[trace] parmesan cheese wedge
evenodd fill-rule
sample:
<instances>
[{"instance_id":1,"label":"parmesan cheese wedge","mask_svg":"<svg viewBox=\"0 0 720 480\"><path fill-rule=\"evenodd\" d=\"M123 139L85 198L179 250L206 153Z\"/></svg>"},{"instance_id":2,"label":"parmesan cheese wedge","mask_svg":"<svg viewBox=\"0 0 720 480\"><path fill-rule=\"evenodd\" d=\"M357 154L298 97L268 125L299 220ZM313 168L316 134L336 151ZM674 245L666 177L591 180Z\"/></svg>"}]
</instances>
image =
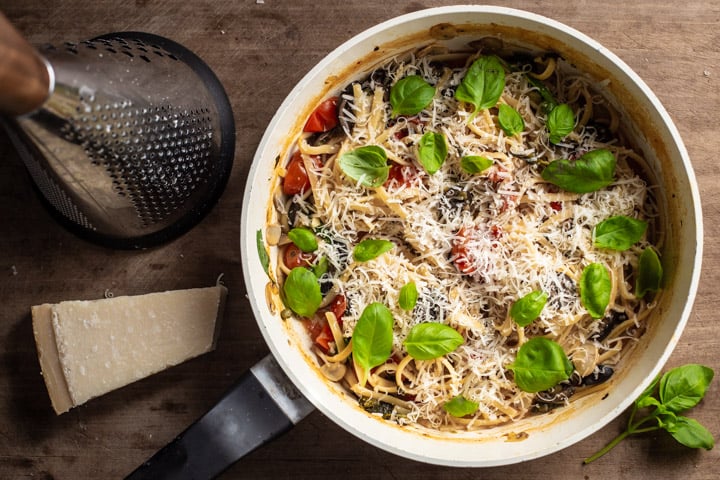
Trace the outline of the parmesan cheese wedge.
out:
<instances>
[{"instance_id":1,"label":"parmesan cheese wedge","mask_svg":"<svg viewBox=\"0 0 720 480\"><path fill-rule=\"evenodd\" d=\"M214 349L227 290L223 285L212 287L162 292L135 296L126 296L89 301L67 301L54 304L44 304L32 307L33 329L42 373L55 413L60 414L91 399Z\"/></svg>"}]
</instances>

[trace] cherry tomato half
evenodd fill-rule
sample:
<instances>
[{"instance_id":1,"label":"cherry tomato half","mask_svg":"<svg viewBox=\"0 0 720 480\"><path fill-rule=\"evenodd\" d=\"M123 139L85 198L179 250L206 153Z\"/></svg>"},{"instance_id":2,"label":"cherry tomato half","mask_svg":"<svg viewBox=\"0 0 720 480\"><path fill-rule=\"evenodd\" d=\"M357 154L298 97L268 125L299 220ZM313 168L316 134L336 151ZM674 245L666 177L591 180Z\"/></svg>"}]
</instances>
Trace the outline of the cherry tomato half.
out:
<instances>
[{"instance_id":1,"label":"cherry tomato half","mask_svg":"<svg viewBox=\"0 0 720 480\"><path fill-rule=\"evenodd\" d=\"M325 132L330 130L336 126L339 122L337 109L338 97L331 97L324 101L316 107L309 117L303 129L304 132Z\"/></svg>"},{"instance_id":2,"label":"cherry tomato half","mask_svg":"<svg viewBox=\"0 0 720 480\"><path fill-rule=\"evenodd\" d=\"M412 165L403 165L393 162L391 162L387 180L384 184L384 188L393 187L405 187L410 186L417 173L417 169Z\"/></svg>"},{"instance_id":3,"label":"cherry tomato half","mask_svg":"<svg viewBox=\"0 0 720 480\"><path fill-rule=\"evenodd\" d=\"M309 267L315 259L313 254L304 252L293 243L289 243L285 248L283 255L283 260L286 267L290 269L298 267Z\"/></svg>"},{"instance_id":4,"label":"cherry tomato half","mask_svg":"<svg viewBox=\"0 0 720 480\"><path fill-rule=\"evenodd\" d=\"M454 263L460 272L469 275L476 273L477 268L474 264L474 259L467 249L469 249L468 245L473 235L473 230L462 227L457 233L457 238L453 239L451 250Z\"/></svg>"}]
</instances>

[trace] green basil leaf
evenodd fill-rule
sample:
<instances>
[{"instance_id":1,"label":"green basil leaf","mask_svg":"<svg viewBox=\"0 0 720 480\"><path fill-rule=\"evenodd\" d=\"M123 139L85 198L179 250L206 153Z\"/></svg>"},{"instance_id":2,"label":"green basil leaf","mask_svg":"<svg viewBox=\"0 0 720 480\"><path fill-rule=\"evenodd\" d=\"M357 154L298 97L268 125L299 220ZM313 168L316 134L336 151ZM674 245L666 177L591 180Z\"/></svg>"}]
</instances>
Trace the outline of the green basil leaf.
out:
<instances>
[{"instance_id":1,"label":"green basil leaf","mask_svg":"<svg viewBox=\"0 0 720 480\"><path fill-rule=\"evenodd\" d=\"M298 227L291 229L288 233L288 238L299 248L304 252L312 252L318 249L318 243L313 231L305 227Z\"/></svg>"},{"instance_id":2,"label":"green basil leaf","mask_svg":"<svg viewBox=\"0 0 720 480\"><path fill-rule=\"evenodd\" d=\"M645 408L653 406L658 408L661 404L659 400L652 396L647 396L642 398L638 398L636 401L637 408Z\"/></svg>"},{"instance_id":3,"label":"green basil leaf","mask_svg":"<svg viewBox=\"0 0 720 480\"><path fill-rule=\"evenodd\" d=\"M478 409L480 405L476 402L470 401L461 395L457 395L443 405L443 409L451 415L460 418L475 413Z\"/></svg>"},{"instance_id":4,"label":"green basil leaf","mask_svg":"<svg viewBox=\"0 0 720 480\"><path fill-rule=\"evenodd\" d=\"M543 110L548 113L552 111L558 104L546 86L542 81L537 79L530 75L526 75L527 80L531 85L537 89L543 100L542 105Z\"/></svg>"},{"instance_id":5,"label":"green basil leaf","mask_svg":"<svg viewBox=\"0 0 720 480\"><path fill-rule=\"evenodd\" d=\"M396 84L392 86L390 93L390 101L393 116L404 115L414 115L420 112L431 103L435 93L435 88L427 83L420 75L412 75L399 80Z\"/></svg>"},{"instance_id":6,"label":"green basil leaf","mask_svg":"<svg viewBox=\"0 0 720 480\"><path fill-rule=\"evenodd\" d=\"M523 118L517 110L504 103L499 105L498 120L501 127L508 136L512 136L523 131L525 128L525 124Z\"/></svg>"},{"instance_id":7,"label":"green basil leaf","mask_svg":"<svg viewBox=\"0 0 720 480\"><path fill-rule=\"evenodd\" d=\"M679 413L696 406L705 395L708 387L713 379L714 373L712 369L701 365L693 364L689 364L679 367L673 368L662 376L659 386L659 397L664 406L671 412Z\"/></svg>"},{"instance_id":8,"label":"green basil leaf","mask_svg":"<svg viewBox=\"0 0 720 480\"><path fill-rule=\"evenodd\" d=\"M610 151L605 149L598 149L586 153L573 162L563 158L549 163L542 173L543 179L565 190L577 193L583 193L594 192L611 184L614 178L616 163L616 159Z\"/></svg>"},{"instance_id":9,"label":"green basil leaf","mask_svg":"<svg viewBox=\"0 0 720 480\"><path fill-rule=\"evenodd\" d=\"M362 241L357 245L355 247L353 251L353 257L356 261L363 262L371 260L394 248L394 243L390 241L377 239L367 239Z\"/></svg>"},{"instance_id":10,"label":"green basil leaf","mask_svg":"<svg viewBox=\"0 0 720 480\"><path fill-rule=\"evenodd\" d=\"M541 337L534 337L522 345L518 351L516 360L507 367L513 371L516 383L520 389L526 392L534 393L546 390L569 378L573 370L573 366L560 345L554 341Z\"/></svg>"},{"instance_id":11,"label":"green basil leaf","mask_svg":"<svg viewBox=\"0 0 720 480\"><path fill-rule=\"evenodd\" d=\"M383 185L388 178L390 167L387 163L387 155L385 151L381 146L369 145L346 152L340 156L338 161L341 169L345 175L359 182L364 186L374 188Z\"/></svg>"},{"instance_id":12,"label":"green basil leaf","mask_svg":"<svg viewBox=\"0 0 720 480\"><path fill-rule=\"evenodd\" d=\"M610 276L606 268L602 264L594 263L585 267L582 273L580 281L580 295L582 304L590 314L592 318L598 319L603 317L610 300L610 295L612 286Z\"/></svg>"},{"instance_id":13,"label":"green basil leaf","mask_svg":"<svg viewBox=\"0 0 720 480\"><path fill-rule=\"evenodd\" d=\"M453 351L464 342L463 337L454 329L446 325L435 322L428 322L415 325L410 331L404 343L406 349L409 355L415 359L422 360L428 360L437 358Z\"/></svg>"},{"instance_id":14,"label":"green basil leaf","mask_svg":"<svg viewBox=\"0 0 720 480\"><path fill-rule=\"evenodd\" d=\"M393 324L394 320L391 311L381 303L375 302L365 307L354 329L352 337L353 349L353 359L366 370L370 369L385 362L390 356L393 344Z\"/></svg>"},{"instance_id":15,"label":"green basil leaf","mask_svg":"<svg viewBox=\"0 0 720 480\"><path fill-rule=\"evenodd\" d=\"M417 302L418 298L418 291L415 282L411 281L402 287L399 294L399 304L401 308L407 311L413 310Z\"/></svg>"},{"instance_id":16,"label":"green basil leaf","mask_svg":"<svg viewBox=\"0 0 720 480\"><path fill-rule=\"evenodd\" d=\"M455 95L455 99L472 104L475 108L473 113L467 121L471 121L481 110L490 108L496 105L505 87L505 70L499 58L495 56L483 56L474 61L467 71L465 76L456 90Z\"/></svg>"},{"instance_id":17,"label":"green basil leaf","mask_svg":"<svg viewBox=\"0 0 720 480\"><path fill-rule=\"evenodd\" d=\"M319 307L322 301L322 296L319 283L317 277L310 271L303 267L293 268L283 284L283 289L286 306L299 315L303 317L312 317Z\"/></svg>"},{"instance_id":18,"label":"green basil leaf","mask_svg":"<svg viewBox=\"0 0 720 480\"><path fill-rule=\"evenodd\" d=\"M461 158L460 165L462 170L469 174L477 174L482 172L489 168L494 162L490 159L485 157L479 156L464 156Z\"/></svg>"},{"instance_id":19,"label":"green basil leaf","mask_svg":"<svg viewBox=\"0 0 720 480\"><path fill-rule=\"evenodd\" d=\"M552 109L548 115L546 126L550 135L548 136L551 143L556 144L562 141L563 138L573 131L575 124L575 116L570 106L566 104L559 104Z\"/></svg>"},{"instance_id":20,"label":"green basil leaf","mask_svg":"<svg viewBox=\"0 0 720 480\"><path fill-rule=\"evenodd\" d=\"M594 227L592 236L594 245L599 248L606 248L619 251L623 251L628 249L641 239L647 228L647 222L629 217L620 215L608 218Z\"/></svg>"},{"instance_id":21,"label":"green basil leaf","mask_svg":"<svg viewBox=\"0 0 720 480\"><path fill-rule=\"evenodd\" d=\"M430 175L438 171L446 159L448 153L448 149L444 134L432 132L427 132L422 137L418 145L418 149L419 161Z\"/></svg>"},{"instance_id":22,"label":"green basil leaf","mask_svg":"<svg viewBox=\"0 0 720 480\"><path fill-rule=\"evenodd\" d=\"M672 431L668 430L675 440L684 445L690 448L703 448L710 451L714 446L714 439L712 434L696 420L681 416L675 420Z\"/></svg>"},{"instance_id":23,"label":"green basil leaf","mask_svg":"<svg viewBox=\"0 0 720 480\"><path fill-rule=\"evenodd\" d=\"M652 247L647 247L641 254L638 263L638 269L635 287L635 294L638 298L642 298L649 292L656 292L660 290L662 281L663 273L662 265L656 252Z\"/></svg>"},{"instance_id":24,"label":"green basil leaf","mask_svg":"<svg viewBox=\"0 0 720 480\"><path fill-rule=\"evenodd\" d=\"M513 319L518 325L523 327L528 325L534 321L539 316L545 305L548 298L548 294L542 291L534 291L517 300L510 309L510 314Z\"/></svg>"},{"instance_id":25,"label":"green basil leaf","mask_svg":"<svg viewBox=\"0 0 720 480\"><path fill-rule=\"evenodd\" d=\"M263 238L262 230L257 230L256 235L256 246L260 262L265 273L269 275L269 269L270 259L268 254L266 250Z\"/></svg>"},{"instance_id":26,"label":"green basil leaf","mask_svg":"<svg viewBox=\"0 0 720 480\"><path fill-rule=\"evenodd\" d=\"M312 271L315 276L319 279L326 273L328 272L329 268L329 261L327 257L323 256L322 255L312 267Z\"/></svg>"},{"instance_id":27,"label":"green basil leaf","mask_svg":"<svg viewBox=\"0 0 720 480\"><path fill-rule=\"evenodd\" d=\"M653 398L651 399L656 400L652 396L653 393L660 380L660 375L658 375L646 388L641 394L635 401L639 409L649 405L650 404L645 405L641 405L642 402L649 401L648 399ZM657 400L656 403L660 403Z\"/></svg>"}]
</instances>

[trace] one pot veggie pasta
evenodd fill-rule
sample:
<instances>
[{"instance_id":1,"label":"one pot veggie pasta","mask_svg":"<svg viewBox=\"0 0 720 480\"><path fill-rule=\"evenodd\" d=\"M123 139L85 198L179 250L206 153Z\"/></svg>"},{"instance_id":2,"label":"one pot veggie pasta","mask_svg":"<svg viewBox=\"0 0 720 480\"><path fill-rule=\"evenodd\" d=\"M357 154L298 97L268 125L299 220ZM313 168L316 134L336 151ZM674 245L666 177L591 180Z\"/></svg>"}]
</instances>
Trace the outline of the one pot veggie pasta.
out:
<instances>
[{"instance_id":1,"label":"one pot veggie pasta","mask_svg":"<svg viewBox=\"0 0 720 480\"><path fill-rule=\"evenodd\" d=\"M505 423L565 404L604 385L643 332L663 278L659 257L662 235L658 206L644 171L645 161L624 138L617 112L602 95L602 85L572 68L562 57L488 48L492 40L470 52L451 52L432 46L394 58L320 103L308 118L298 140L276 168L276 191L260 253L267 261L266 246L278 246L277 267L268 272L280 296L284 321L304 323L323 375L354 392L362 408L398 422L448 430L475 429Z\"/></svg>"}]
</instances>

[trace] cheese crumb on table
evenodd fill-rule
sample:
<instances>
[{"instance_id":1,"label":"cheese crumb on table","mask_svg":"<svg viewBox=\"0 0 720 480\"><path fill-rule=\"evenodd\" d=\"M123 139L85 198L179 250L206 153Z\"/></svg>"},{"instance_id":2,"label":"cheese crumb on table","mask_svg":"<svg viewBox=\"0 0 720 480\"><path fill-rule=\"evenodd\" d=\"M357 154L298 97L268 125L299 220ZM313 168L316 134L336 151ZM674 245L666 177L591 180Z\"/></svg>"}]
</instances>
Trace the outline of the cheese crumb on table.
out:
<instances>
[{"instance_id":1,"label":"cheese crumb on table","mask_svg":"<svg viewBox=\"0 0 720 480\"><path fill-rule=\"evenodd\" d=\"M91 399L214 349L227 290L223 285L213 287L171 291L134 296L125 296L88 301L67 301L54 304L44 304L32 307L33 328L41 369L55 412L60 414Z\"/></svg>"}]
</instances>

